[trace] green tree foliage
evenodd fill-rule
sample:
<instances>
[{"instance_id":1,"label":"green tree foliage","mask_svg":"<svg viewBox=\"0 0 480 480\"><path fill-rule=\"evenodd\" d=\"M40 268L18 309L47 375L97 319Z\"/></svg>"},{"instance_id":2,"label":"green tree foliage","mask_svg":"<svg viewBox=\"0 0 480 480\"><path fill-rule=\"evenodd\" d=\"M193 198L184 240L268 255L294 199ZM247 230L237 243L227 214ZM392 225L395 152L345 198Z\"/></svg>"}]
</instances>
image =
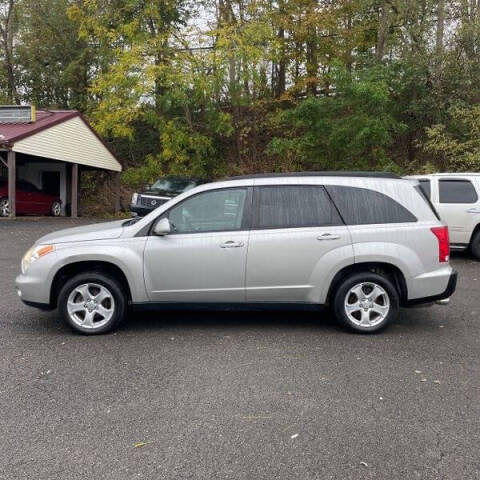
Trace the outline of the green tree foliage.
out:
<instances>
[{"instance_id":1,"label":"green tree foliage","mask_svg":"<svg viewBox=\"0 0 480 480\"><path fill-rule=\"evenodd\" d=\"M427 139L425 143L425 149L432 154L437 164L460 171L480 171L480 105L457 105L450 108L448 124L438 124L427 128Z\"/></svg>"},{"instance_id":2,"label":"green tree foliage","mask_svg":"<svg viewBox=\"0 0 480 480\"><path fill-rule=\"evenodd\" d=\"M331 75L331 82L335 87L335 92L328 96L308 98L297 105L294 109L281 111L276 121L280 123L280 132L286 132L282 136L273 138L268 148L268 152L277 156L279 167L285 159L287 170L292 164L300 163L302 168L322 170L358 168L368 170L394 168L388 157L388 149L393 143L394 136L403 132L407 126L396 120L392 113L393 107L388 87L381 68L367 70L360 75L352 74L342 68L335 67Z\"/></svg>"},{"instance_id":3,"label":"green tree foliage","mask_svg":"<svg viewBox=\"0 0 480 480\"><path fill-rule=\"evenodd\" d=\"M10 102L32 102L41 107L77 108L84 112L102 135L108 139L127 169L123 179L132 186L151 181L165 173L189 174L207 177L274 170L325 169L387 169L403 172L478 168L478 109L480 97L480 1L467 0L147 0L0 0L0 100Z\"/></svg>"}]
</instances>

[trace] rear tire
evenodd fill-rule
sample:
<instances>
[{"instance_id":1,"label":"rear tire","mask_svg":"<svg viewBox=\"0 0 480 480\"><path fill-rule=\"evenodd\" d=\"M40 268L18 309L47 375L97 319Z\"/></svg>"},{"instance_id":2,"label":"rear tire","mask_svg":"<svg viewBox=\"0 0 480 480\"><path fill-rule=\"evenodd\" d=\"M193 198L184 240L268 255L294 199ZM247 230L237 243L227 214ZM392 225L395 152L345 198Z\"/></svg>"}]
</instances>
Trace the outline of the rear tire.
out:
<instances>
[{"instance_id":1,"label":"rear tire","mask_svg":"<svg viewBox=\"0 0 480 480\"><path fill-rule=\"evenodd\" d=\"M477 260L480 260L480 231L478 231L473 237L471 243L471 251Z\"/></svg>"},{"instance_id":2,"label":"rear tire","mask_svg":"<svg viewBox=\"0 0 480 480\"><path fill-rule=\"evenodd\" d=\"M383 329L397 317L399 309L399 296L397 290L389 279L382 275L366 271L349 276L340 283L336 289L333 299L333 308L336 319L343 326L354 332L367 333L374 333Z\"/></svg>"},{"instance_id":3,"label":"rear tire","mask_svg":"<svg viewBox=\"0 0 480 480\"><path fill-rule=\"evenodd\" d=\"M102 334L117 328L126 316L127 304L127 296L121 284L114 277L95 271L79 273L66 282L58 295L58 308L65 322L76 331L87 335Z\"/></svg>"}]
</instances>

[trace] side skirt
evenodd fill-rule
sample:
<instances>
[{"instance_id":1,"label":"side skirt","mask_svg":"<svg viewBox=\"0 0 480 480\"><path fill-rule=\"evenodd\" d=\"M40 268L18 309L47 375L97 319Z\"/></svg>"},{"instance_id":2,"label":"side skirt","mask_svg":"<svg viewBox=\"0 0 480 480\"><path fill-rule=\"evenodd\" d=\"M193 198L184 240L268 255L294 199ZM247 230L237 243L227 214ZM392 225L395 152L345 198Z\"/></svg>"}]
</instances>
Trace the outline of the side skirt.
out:
<instances>
[{"instance_id":1,"label":"side skirt","mask_svg":"<svg viewBox=\"0 0 480 480\"><path fill-rule=\"evenodd\" d=\"M130 303L131 309L136 312L161 311L281 311L306 311L317 312L325 309L325 305L310 303L265 302L239 303L192 303L148 302Z\"/></svg>"}]
</instances>

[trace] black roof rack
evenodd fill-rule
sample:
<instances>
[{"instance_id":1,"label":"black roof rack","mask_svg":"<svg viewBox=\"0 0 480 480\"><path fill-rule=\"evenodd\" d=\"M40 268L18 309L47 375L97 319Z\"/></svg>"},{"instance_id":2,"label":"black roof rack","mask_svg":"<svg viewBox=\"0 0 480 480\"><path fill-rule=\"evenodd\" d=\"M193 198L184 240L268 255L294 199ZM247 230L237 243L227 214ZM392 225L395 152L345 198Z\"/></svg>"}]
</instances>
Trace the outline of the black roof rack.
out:
<instances>
[{"instance_id":1,"label":"black roof rack","mask_svg":"<svg viewBox=\"0 0 480 480\"><path fill-rule=\"evenodd\" d=\"M313 176L330 177L359 177L372 178L395 179L401 179L401 177L396 174L388 172L379 172L357 171L319 171L315 172L299 172L277 173L264 173L230 177L221 181L248 179L278 177L309 177Z\"/></svg>"}]
</instances>

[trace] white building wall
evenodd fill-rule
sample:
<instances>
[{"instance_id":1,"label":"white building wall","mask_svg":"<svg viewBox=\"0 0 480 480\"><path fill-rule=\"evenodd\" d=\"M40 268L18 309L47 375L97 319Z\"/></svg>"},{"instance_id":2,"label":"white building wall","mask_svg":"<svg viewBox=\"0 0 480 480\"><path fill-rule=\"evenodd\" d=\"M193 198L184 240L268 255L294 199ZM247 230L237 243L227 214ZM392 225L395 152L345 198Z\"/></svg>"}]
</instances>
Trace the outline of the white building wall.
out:
<instances>
[{"instance_id":1,"label":"white building wall","mask_svg":"<svg viewBox=\"0 0 480 480\"><path fill-rule=\"evenodd\" d=\"M66 162L120 172L122 169L120 164L105 146L90 129L80 117L75 117L41 131L31 136L15 142L12 150L16 152L43 157Z\"/></svg>"}]
</instances>

